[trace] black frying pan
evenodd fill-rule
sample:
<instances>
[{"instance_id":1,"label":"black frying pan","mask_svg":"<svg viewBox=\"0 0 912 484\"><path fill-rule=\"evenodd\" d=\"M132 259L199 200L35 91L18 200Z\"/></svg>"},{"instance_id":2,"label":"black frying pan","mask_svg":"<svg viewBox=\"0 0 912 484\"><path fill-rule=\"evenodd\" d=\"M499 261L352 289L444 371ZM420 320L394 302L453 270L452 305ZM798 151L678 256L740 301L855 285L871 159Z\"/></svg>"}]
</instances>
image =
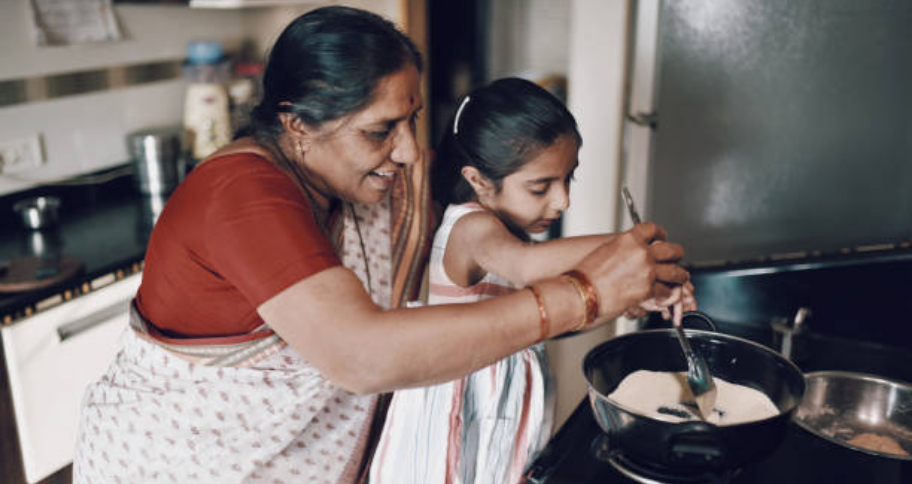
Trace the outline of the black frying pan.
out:
<instances>
[{"instance_id":1,"label":"black frying pan","mask_svg":"<svg viewBox=\"0 0 912 484\"><path fill-rule=\"evenodd\" d=\"M607 397L629 373L639 370L682 372L688 369L674 330L643 330L618 337L599 345L588 352L582 365L588 383L590 401L595 418L606 435L610 452L621 453L625 458L652 465L663 470L689 474L727 471L760 460L770 454L784 439L790 421L804 394L805 382L801 371L791 362L769 348L741 338L708 331L686 330L691 346L706 358L712 374L729 382L754 388L766 394L778 408L781 413L767 419L719 427L699 420L677 423L659 420L618 405Z\"/></svg>"}]
</instances>

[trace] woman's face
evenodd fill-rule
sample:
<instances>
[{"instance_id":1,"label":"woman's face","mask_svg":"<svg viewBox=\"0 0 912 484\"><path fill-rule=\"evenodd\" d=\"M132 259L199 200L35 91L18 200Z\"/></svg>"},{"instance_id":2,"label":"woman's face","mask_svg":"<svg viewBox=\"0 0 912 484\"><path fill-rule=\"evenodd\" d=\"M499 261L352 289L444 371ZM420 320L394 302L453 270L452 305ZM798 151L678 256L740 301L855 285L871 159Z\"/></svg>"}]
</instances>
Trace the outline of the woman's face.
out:
<instances>
[{"instance_id":1,"label":"woman's face","mask_svg":"<svg viewBox=\"0 0 912 484\"><path fill-rule=\"evenodd\" d=\"M320 190L344 200L363 203L376 203L382 200L405 165L416 163L421 157L415 134L415 122L422 107L419 83L419 73L413 65L408 66L380 80L376 87L373 101L358 112L326 124L317 131L308 135L303 163L315 180L311 180Z\"/></svg>"},{"instance_id":2,"label":"woman's face","mask_svg":"<svg viewBox=\"0 0 912 484\"><path fill-rule=\"evenodd\" d=\"M512 227L530 233L541 233L546 231L569 206L569 186L578 163L578 144L573 136L566 134L559 137L556 142L540 151L518 170L503 179L500 190L485 196L479 196L479 202L497 214L506 223Z\"/></svg>"}]
</instances>

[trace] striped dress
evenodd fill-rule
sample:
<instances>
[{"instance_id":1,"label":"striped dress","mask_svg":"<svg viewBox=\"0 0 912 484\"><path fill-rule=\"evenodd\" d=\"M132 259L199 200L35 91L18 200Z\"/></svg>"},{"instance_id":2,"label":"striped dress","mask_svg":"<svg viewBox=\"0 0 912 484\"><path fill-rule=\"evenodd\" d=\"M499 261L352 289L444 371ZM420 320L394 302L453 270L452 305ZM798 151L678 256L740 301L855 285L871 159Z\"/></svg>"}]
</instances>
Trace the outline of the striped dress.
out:
<instances>
[{"instance_id":1,"label":"striped dress","mask_svg":"<svg viewBox=\"0 0 912 484\"><path fill-rule=\"evenodd\" d=\"M550 434L553 417L553 391L544 344L538 344L518 352L461 379L428 387L399 391L394 394L385 425L371 468L371 484L510 484L519 482L527 466L544 446ZM478 283L470 287L459 287L447 277L443 264L445 250L452 226L465 214L486 209L475 203L448 206L433 243L429 269L429 304L469 303L514 291L515 287L507 280L490 272Z\"/></svg>"}]
</instances>

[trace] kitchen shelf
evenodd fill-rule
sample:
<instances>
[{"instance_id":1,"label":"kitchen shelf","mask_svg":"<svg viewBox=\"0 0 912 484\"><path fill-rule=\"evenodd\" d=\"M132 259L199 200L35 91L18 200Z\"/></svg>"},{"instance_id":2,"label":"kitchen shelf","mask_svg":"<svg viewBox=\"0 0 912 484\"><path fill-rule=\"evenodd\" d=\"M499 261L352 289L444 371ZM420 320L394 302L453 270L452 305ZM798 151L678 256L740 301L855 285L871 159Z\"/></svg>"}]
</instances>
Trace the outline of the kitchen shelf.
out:
<instances>
[{"instance_id":1,"label":"kitchen shelf","mask_svg":"<svg viewBox=\"0 0 912 484\"><path fill-rule=\"evenodd\" d=\"M189 5L192 8L234 9L264 7L289 6L300 6L309 4L314 5L319 5L326 2L320 2L304 0L190 0Z\"/></svg>"}]
</instances>

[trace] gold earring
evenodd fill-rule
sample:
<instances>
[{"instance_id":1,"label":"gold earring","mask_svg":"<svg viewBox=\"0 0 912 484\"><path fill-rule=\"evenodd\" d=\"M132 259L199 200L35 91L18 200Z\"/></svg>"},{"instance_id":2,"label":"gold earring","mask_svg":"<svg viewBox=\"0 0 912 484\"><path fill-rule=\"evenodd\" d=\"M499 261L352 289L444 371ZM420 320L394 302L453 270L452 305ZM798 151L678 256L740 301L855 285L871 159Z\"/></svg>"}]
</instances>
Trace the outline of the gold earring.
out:
<instances>
[{"instance_id":1,"label":"gold earring","mask_svg":"<svg viewBox=\"0 0 912 484\"><path fill-rule=\"evenodd\" d=\"M305 151L306 151L303 146L303 143L299 141L296 145L297 145L297 149L299 158L303 158L304 156Z\"/></svg>"}]
</instances>

